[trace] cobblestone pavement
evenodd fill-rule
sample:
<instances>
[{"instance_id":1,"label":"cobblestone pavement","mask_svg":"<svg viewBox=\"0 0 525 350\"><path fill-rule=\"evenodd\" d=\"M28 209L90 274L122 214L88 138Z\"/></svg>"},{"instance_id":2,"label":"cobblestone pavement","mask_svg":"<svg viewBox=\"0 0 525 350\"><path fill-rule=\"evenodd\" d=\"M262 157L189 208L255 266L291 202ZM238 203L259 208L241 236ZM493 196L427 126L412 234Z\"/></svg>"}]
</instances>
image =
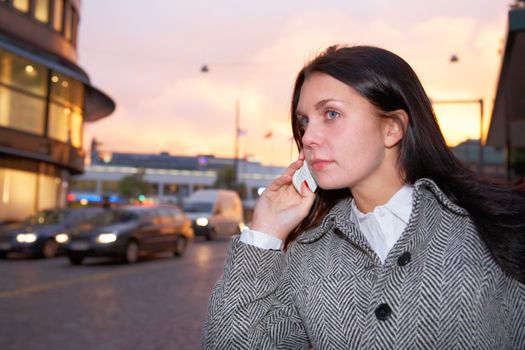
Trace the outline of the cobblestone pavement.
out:
<instances>
[{"instance_id":1,"label":"cobblestone pavement","mask_svg":"<svg viewBox=\"0 0 525 350\"><path fill-rule=\"evenodd\" d=\"M196 239L183 258L174 258L169 255L160 255L148 258L135 265L118 264L102 259L87 259L82 266L71 266L66 258L57 258L48 260L12 258L0 261L0 349L5 350L47 349L52 350L75 350L79 349L100 350L129 349L145 350L164 349L197 349L199 342L202 324L206 316L208 300L212 287L221 274L229 240L207 241Z\"/></svg>"}]
</instances>

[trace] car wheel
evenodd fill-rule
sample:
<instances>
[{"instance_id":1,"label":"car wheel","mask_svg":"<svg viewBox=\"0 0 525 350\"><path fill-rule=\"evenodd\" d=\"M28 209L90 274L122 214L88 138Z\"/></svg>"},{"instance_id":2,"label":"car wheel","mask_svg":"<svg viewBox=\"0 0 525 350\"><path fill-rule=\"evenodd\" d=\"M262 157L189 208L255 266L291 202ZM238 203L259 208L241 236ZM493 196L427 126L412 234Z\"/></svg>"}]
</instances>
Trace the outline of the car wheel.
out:
<instances>
[{"instance_id":1,"label":"car wheel","mask_svg":"<svg viewBox=\"0 0 525 350\"><path fill-rule=\"evenodd\" d=\"M68 258L71 264L74 265L80 265L82 262L84 258L83 256L68 256Z\"/></svg>"},{"instance_id":2,"label":"car wheel","mask_svg":"<svg viewBox=\"0 0 525 350\"><path fill-rule=\"evenodd\" d=\"M42 254L44 258L51 258L56 257L58 252L59 246L55 239L51 238L46 241L42 249Z\"/></svg>"},{"instance_id":3,"label":"car wheel","mask_svg":"<svg viewBox=\"0 0 525 350\"><path fill-rule=\"evenodd\" d=\"M183 256L187 248L188 242L187 238L181 235L178 235L176 239L175 246L176 244L174 255L177 256Z\"/></svg>"},{"instance_id":4,"label":"car wheel","mask_svg":"<svg viewBox=\"0 0 525 350\"><path fill-rule=\"evenodd\" d=\"M139 257L139 247L136 241L130 240L127 244L124 253L123 259L125 263L132 264L137 262Z\"/></svg>"}]
</instances>

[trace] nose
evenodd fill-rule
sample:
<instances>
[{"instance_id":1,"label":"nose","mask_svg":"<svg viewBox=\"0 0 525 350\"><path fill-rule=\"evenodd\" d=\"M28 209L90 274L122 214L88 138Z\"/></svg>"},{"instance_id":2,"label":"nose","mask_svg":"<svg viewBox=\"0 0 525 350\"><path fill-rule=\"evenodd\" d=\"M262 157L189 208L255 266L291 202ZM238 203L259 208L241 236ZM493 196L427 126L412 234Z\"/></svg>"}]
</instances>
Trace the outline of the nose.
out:
<instances>
[{"instance_id":1,"label":"nose","mask_svg":"<svg viewBox=\"0 0 525 350\"><path fill-rule=\"evenodd\" d=\"M306 128L304 133L302 137L302 142L304 147L308 149L310 149L316 146L320 145L320 144L322 140L322 130L316 122L310 122Z\"/></svg>"}]
</instances>

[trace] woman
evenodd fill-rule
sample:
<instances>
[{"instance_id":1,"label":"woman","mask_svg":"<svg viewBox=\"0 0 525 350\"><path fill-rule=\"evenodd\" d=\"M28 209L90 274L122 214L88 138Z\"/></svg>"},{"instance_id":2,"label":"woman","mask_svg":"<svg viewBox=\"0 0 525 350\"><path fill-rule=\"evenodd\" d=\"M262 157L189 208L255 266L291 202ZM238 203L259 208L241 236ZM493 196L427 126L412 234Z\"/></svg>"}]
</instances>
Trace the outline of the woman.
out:
<instances>
[{"instance_id":1,"label":"woman","mask_svg":"<svg viewBox=\"0 0 525 350\"><path fill-rule=\"evenodd\" d=\"M233 240L223 275L213 291L201 347L207 349L499 349L525 349L525 195L523 191L481 180L458 162L446 145L435 119L430 102L414 72L406 62L391 52L367 46L329 48L302 69L296 80L292 101L292 130L301 155L262 195L256 206L252 227ZM292 175L306 160L320 188L313 194L304 183L299 193L292 186Z\"/></svg>"}]
</instances>

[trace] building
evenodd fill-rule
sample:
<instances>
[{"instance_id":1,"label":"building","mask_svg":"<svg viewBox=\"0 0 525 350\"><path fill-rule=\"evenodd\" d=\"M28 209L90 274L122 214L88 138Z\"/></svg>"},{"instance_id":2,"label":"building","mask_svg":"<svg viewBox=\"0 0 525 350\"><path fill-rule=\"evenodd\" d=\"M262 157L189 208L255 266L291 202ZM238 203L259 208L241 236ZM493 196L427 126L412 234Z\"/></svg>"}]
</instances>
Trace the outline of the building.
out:
<instances>
[{"instance_id":1,"label":"building","mask_svg":"<svg viewBox=\"0 0 525 350\"><path fill-rule=\"evenodd\" d=\"M481 160L480 157L480 144L479 139L473 140L469 139L451 148L451 149L455 156L465 165L471 170L478 173L481 169L481 174L488 177L504 179L506 177L505 156L504 149L486 145L484 145L482 149ZM480 166L480 160L482 165Z\"/></svg>"},{"instance_id":2,"label":"building","mask_svg":"<svg viewBox=\"0 0 525 350\"><path fill-rule=\"evenodd\" d=\"M508 21L508 31L504 50L494 106L491 122L486 142L487 145L506 149L506 171L508 179L521 179L525 174L525 66L525 21L525 1L519 0L514 4L509 12Z\"/></svg>"},{"instance_id":3,"label":"building","mask_svg":"<svg viewBox=\"0 0 525 350\"><path fill-rule=\"evenodd\" d=\"M83 136L83 124L108 116L116 108L113 100L103 92L91 85L88 75L77 64L77 32L80 19L80 0L0 0L0 221L19 220L40 209L64 206L70 176L82 173L84 167Z\"/></svg>"},{"instance_id":4,"label":"building","mask_svg":"<svg viewBox=\"0 0 525 350\"><path fill-rule=\"evenodd\" d=\"M141 174L144 182L149 184L148 194L151 200L165 203L172 202L179 202L196 190L214 187L220 171L234 165L234 158L218 158L212 155L190 156L174 156L164 152L159 154L113 153L111 154L97 151L97 141L93 141L91 154L92 164L87 166L84 173L74 177L70 184L69 201L76 201L81 200L99 202L107 195L112 201L118 201L118 184L124 177L136 174ZM246 206L251 207L259 195L259 191L270 183L286 169L282 167L264 166L258 162L238 160L237 178L244 186L246 190L244 201Z\"/></svg>"}]
</instances>

